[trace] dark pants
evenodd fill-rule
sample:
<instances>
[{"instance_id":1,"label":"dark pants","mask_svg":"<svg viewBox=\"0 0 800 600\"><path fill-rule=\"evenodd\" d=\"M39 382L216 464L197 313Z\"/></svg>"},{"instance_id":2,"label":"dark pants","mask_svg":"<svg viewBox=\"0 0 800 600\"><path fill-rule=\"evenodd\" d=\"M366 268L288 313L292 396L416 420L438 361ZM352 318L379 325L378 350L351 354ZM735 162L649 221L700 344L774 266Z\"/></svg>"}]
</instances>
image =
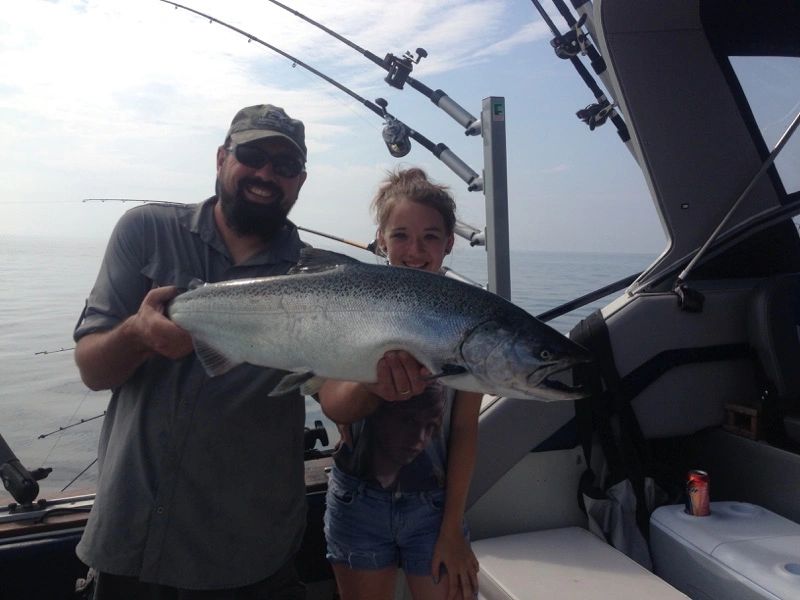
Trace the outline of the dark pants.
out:
<instances>
[{"instance_id":1,"label":"dark pants","mask_svg":"<svg viewBox=\"0 0 800 600\"><path fill-rule=\"evenodd\" d=\"M134 577L121 576L100 572L96 578L93 600L305 600L306 596L305 586L299 579L292 560L268 578L253 584L238 588L214 590L190 590L143 582Z\"/></svg>"}]
</instances>

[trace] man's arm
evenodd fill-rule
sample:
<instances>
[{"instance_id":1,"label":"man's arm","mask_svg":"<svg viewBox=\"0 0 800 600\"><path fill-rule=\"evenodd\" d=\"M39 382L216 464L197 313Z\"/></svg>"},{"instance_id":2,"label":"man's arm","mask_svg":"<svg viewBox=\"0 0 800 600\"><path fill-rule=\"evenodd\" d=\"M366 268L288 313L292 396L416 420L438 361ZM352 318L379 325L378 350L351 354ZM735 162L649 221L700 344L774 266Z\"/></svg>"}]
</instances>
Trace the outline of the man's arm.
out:
<instances>
[{"instance_id":1,"label":"man's arm","mask_svg":"<svg viewBox=\"0 0 800 600\"><path fill-rule=\"evenodd\" d=\"M77 342L75 353L75 358L83 383L93 390L101 390L117 387L126 381L146 359L155 354L160 354L172 359L178 359L190 353L193 348L190 335L165 317L164 312L165 304L177 294L177 288L172 285L151 290L144 298L137 312L111 330L86 335Z\"/></svg>"}]
</instances>

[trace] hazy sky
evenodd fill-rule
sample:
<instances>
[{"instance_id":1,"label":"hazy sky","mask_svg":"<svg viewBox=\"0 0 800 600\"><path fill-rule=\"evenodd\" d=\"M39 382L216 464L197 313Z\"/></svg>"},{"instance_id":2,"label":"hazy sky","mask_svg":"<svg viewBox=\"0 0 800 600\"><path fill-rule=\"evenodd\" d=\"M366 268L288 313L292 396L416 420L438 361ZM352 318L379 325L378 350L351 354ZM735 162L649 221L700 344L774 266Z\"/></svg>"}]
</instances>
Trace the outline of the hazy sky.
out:
<instances>
[{"instance_id":1,"label":"hazy sky","mask_svg":"<svg viewBox=\"0 0 800 600\"><path fill-rule=\"evenodd\" d=\"M360 241L372 240L374 226L368 211L369 200L385 171L399 164L423 166L432 178L452 186L462 220L482 229L485 221L483 199L418 144L403 160L390 157L381 138L382 120L338 90L284 58L230 30L157 0L25 0L0 14L0 201L5 206L0 235L21 235L106 238L120 214L132 204L80 202L83 198L116 197L194 202L213 195L215 153L235 112L243 106L269 102L306 121L309 178L291 218L298 224ZM484 97L501 96L506 99L511 240L514 249L648 252L656 255L664 246L664 236L641 174L610 124L591 132L574 114L594 99L569 63L556 58L548 43L551 36L531 2L523 0L405 0L401 2L286 0L290 5L380 56L424 47L430 55L414 68L414 77L434 89L440 88L477 117ZM245 30L312 65L368 99L387 98L391 112L436 143L443 142L479 173L482 168L482 140L465 136L461 127L415 90L394 91L383 82L385 72L345 45L265 0L188 0L181 2Z\"/></svg>"}]
</instances>

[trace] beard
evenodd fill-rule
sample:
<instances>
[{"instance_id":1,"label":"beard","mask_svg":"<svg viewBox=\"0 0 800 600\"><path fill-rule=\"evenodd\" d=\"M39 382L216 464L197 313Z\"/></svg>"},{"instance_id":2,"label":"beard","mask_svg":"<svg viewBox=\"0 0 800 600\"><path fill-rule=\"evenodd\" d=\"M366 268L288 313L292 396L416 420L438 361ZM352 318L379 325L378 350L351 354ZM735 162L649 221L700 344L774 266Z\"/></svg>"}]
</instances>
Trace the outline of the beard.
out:
<instances>
[{"instance_id":1,"label":"beard","mask_svg":"<svg viewBox=\"0 0 800 600\"><path fill-rule=\"evenodd\" d=\"M271 182L266 182L250 178L246 178L239 181L236 193L232 195L223 190L218 178L216 182L216 191L226 223L234 232L241 236L257 235L263 242L268 242L275 238L276 234L287 224L288 209L284 207L285 195L280 187ZM273 195L273 200L267 204L261 204L248 201L244 196L244 189L249 183L269 187Z\"/></svg>"}]
</instances>

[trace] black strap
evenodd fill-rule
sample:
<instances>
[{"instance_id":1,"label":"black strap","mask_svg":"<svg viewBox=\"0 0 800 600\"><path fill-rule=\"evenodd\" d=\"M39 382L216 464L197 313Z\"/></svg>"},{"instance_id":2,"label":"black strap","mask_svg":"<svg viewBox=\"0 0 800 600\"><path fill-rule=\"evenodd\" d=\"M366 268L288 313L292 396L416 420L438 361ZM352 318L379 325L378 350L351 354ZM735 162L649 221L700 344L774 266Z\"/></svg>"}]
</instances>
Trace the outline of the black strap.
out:
<instances>
[{"instance_id":1,"label":"black strap","mask_svg":"<svg viewBox=\"0 0 800 600\"><path fill-rule=\"evenodd\" d=\"M632 406L632 400L670 369L687 364L749 358L753 351L745 344L734 344L689 348L672 349L661 352L621 378L615 364L608 329L600 311L595 311L570 331L570 338L592 351L596 365L576 372L580 382L593 391L590 397L576 402L576 425L587 466L579 485L579 505L584 509L582 496L602 497L591 468L591 452L593 432L597 432L609 471L609 486L625 479L630 480L637 499L637 523L646 539L649 533L649 516L644 493L645 478L653 472L650 450Z\"/></svg>"},{"instance_id":2,"label":"black strap","mask_svg":"<svg viewBox=\"0 0 800 600\"><path fill-rule=\"evenodd\" d=\"M635 398L647 387L672 368L689 364L752 358L753 354L749 344L736 344L718 345L701 347L670 349L657 354L622 378L621 382L625 395L629 398Z\"/></svg>"},{"instance_id":3,"label":"black strap","mask_svg":"<svg viewBox=\"0 0 800 600\"><path fill-rule=\"evenodd\" d=\"M623 385L615 364L608 329L600 311L595 311L573 329L570 337L593 353L596 366L594 373L588 372L589 382L594 392L590 398L589 409L594 430L597 431L609 470L609 486L629 478L637 500L637 525L647 540L649 532L649 513L645 502L644 483L650 461L648 449L630 402L631 398ZM591 454L591 433L586 430L586 407L576 403L576 416L587 465L579 486L579 494L588 493L591 497L597 491L596 480L590 466Z\"/></svg>"}]
</instances>

